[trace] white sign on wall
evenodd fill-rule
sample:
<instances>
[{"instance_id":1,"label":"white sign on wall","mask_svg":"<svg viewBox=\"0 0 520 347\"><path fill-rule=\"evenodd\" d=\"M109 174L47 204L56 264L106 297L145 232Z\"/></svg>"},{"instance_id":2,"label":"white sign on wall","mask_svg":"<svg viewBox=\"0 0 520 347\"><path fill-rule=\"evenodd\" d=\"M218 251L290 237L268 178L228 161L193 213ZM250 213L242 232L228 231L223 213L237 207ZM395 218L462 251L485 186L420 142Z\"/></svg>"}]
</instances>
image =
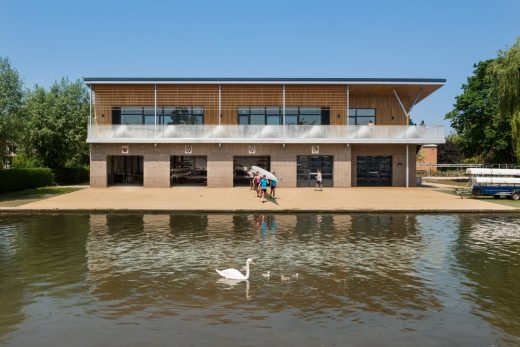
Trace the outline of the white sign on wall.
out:
<instances>
[{"instance_id":1,"label":"white sign on wall","mask_svg":"<svg viewBox=\"0 0 520 347\"><path fill-rule=\"evenodd\" d=\"M121 148L121 153L124 154L128 154L129 152L129 146L127 145L123 145Z\"/></svg>"},{"instance_id":2,"label":"white sign on wall","mask_svg":"<svg viewBox=\"0 0 520 347\"><path fill-rule=\"evenodd\" d=\"M249 145L248 148L248 153L251 154L255 154L256 152L256 146L254 145Z\"/></svg>"},{"instance_id":3,"label":"white sign on wall","mask_svg":"<svg viewBox=\"0 0 520 347\"><path fill-rule=\"evenodd\" d=\"M312 145L311 152L313 154L319 154L319 145Z\"/></svg>"},{"instance_id":4,"label":"white sign on wall","mask_svg":"<svg viewBox=\"0 0 520 347\"><path fill-rule=\"evenodd\" d=\"M192 154L192 145L185 145L185 154Z\"/></svg>"}]
</instances>

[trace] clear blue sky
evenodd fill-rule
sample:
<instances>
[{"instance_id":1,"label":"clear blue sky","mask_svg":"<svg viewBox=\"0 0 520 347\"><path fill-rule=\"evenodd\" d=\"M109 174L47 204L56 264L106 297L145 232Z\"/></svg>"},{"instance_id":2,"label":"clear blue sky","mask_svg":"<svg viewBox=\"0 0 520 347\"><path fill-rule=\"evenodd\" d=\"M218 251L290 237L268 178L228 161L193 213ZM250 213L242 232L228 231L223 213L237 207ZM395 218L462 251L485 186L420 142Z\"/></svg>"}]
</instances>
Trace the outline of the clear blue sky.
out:
<instances>
[{"instance_id":1,"label":"clear blue sky","mask_svg":"<svg viewBox=\"0 0 520 347\"><path fill-rule=\"evenodd\" d=\"M410 77L447 78L447 85L417 106L412 114L415 121L449 124L443 120L445 113L450 110L462 84L471 73L474 62L494 57L497 51L511 45L520 34L520 0L508 0L326 1L240 0L232 1L162 1L98 0L82 1L0 0L0 56L8 56L28 87L37 84L47 86L59 78L105 77Z\"/></svg>"}]
</instances>

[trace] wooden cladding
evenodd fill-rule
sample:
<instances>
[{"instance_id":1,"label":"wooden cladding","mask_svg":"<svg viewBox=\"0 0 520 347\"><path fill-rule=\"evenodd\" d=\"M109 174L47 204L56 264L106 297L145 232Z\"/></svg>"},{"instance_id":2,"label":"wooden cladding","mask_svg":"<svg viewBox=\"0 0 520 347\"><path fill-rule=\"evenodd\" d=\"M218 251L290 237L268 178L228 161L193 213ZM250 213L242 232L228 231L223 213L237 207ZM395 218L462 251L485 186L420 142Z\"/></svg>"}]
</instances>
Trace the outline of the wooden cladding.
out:
<instances>
[{"instance_id":1,"label":"wooden cladding","mask_svg":"<svg viewBox=\"0 0 520 347\"><path fill-rule=\"evenodd\" d=\"M324 107L330 109L330 124L335 125L347 124L347 108L376 108L376 124L383 125L406 125L406 117L393 93L394 88L398 93L405 107L409 108L415 99L420 100L433 91L428 90L424 91L421 86L386 86L374 85L350 86L350 95L347 99L347 86L343 85L290 85L285 86L285 107ZM167 106L195 106L204 108L204 124L218 124L219 102L219 85L205 84L137 84L133 85L111 84L91 85L94 94L93 103L94 122L98 124L112 124L111 113L113 107L128 106L154 106L156 101L158 107ZM237 124L237 112L239 107L254 106L283 107L283 85L277 85L225 84L220 86L220 100L221 124ZM348 99L351 105L346 105Z\"/></svg>"}]
</instances>

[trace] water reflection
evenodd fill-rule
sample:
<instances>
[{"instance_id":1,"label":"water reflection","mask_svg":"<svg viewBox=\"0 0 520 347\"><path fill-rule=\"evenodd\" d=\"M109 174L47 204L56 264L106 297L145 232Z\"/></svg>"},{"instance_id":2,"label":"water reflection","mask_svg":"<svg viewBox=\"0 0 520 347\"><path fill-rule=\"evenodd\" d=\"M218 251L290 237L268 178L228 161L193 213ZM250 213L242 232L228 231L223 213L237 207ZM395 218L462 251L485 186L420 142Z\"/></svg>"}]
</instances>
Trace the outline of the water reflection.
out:
<instances>
[{"instance_id":1,"label":"water reflection","mask_svg":"<svg viewBox=\"0 0 520 347\"><path fill-rule=\"evenodd\" d=\"M510 335L518 337L520 329L520 228L519 219L515 216L486 216L476 219L465 216L459 220L461 231L458 236L455 253L461 265L454 270L466 276L465 283L471 290L463 295L476 304L472 309L475 313L493 325L498 326ZM519 339L511 337L507 343L520 343Z\"/></svg>"},{"instance_id":2,"label":"water reflection","mask_svg":"<svg viewBox=\"0 0 520 347\"><path fill-rule=\"evenodd\" d=\"M371 214L347 215L325 214L192 215L163 214L92 214L88 215L52 215L36 216L0 215L0 338L14 345L26 345L40 328L62 337L64 328L132 335L125 325L131 323L141 339L163 344L145 332L157 325L176 326L188 340L176 333L173 342L199 341L206 332L210 344L224 345L237 343L229 337L216 341L212 338L241 327L243 336L252 335L259 344L272 343L279 345L309 344L340 344L348 336L353 345L404 342L408 344L470 344L517 343L520 332L520 224L517 216ZM214 268L240 267L248 257L256 258L248 281L231 281L219 278ZM98 344L113 344L115 340L101 340ZM43 343L57 342L49 338Z\"/></svg>"},{"instance_id":3,"label":"water reflection","mask_svg":"<svg viewBox=\"0 0 520 347\"><path fill-rule=\"evenodd\" d=\"M317 215L280 216L276 215L184 215L148 215L140 216L112 215L92 215L91 228L87 241L88 276L93 294L100 296L102 301L111 300L111 308L105 308L112 317L141 310L149 304L181 301L189 305L198 305L201 298L212 302L223 293L207 278L214 278L213 267L240 264L249 256L257 257L259 266L251 277L252 285L262 285L259 273L268 270L280 278L297 272L306 280L291 289L293 295L285 296L286 286L271 286L267 292L258 296L259 304L274 312L284 309L288 305L299 309L297 314L306 317L314 315L316 305L322 310L335 309L333 316L347 314L356 307L389 315L420 318L427 310L438 308L440 304L428 284L415 269L415 262L422 250L421 239L416 230L415 216L404 215L358 216L353 220L351 216ZM271 296L284 298L277 306L269 302ZM154 283L154 294L150 295L150 280ZM258 246L253 241L265 243ZM121 301L115 306L113 300ZM231 235L226 229L234 230Z\"/></svg>"}]
</instances>

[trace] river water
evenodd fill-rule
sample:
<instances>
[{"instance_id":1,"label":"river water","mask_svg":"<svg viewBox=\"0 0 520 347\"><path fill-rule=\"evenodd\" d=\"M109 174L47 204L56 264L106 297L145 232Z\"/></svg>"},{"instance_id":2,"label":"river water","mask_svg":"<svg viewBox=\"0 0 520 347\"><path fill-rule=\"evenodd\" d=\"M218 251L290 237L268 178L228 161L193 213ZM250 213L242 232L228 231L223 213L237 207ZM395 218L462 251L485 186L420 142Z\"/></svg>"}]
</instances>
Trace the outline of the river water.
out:
<instances>
[{"instance_id":1,"label":"river water","mask_svg":"<svg viewBox=\"0 0 520 347\"><path fill-rule=\"evenodd\" d=\"M174 346L184 345L239 346L384 346L390 345L421 346L455 345L466 346L520 345L520 215L436 214L298 214L294 215L202 214L70 214L40 215L0 214L0 343L9 346ZM249 280L237 283L221 280L214 269L232 267L240 269L249 256L255 259Z\"/></svg>"}]
</instances>

